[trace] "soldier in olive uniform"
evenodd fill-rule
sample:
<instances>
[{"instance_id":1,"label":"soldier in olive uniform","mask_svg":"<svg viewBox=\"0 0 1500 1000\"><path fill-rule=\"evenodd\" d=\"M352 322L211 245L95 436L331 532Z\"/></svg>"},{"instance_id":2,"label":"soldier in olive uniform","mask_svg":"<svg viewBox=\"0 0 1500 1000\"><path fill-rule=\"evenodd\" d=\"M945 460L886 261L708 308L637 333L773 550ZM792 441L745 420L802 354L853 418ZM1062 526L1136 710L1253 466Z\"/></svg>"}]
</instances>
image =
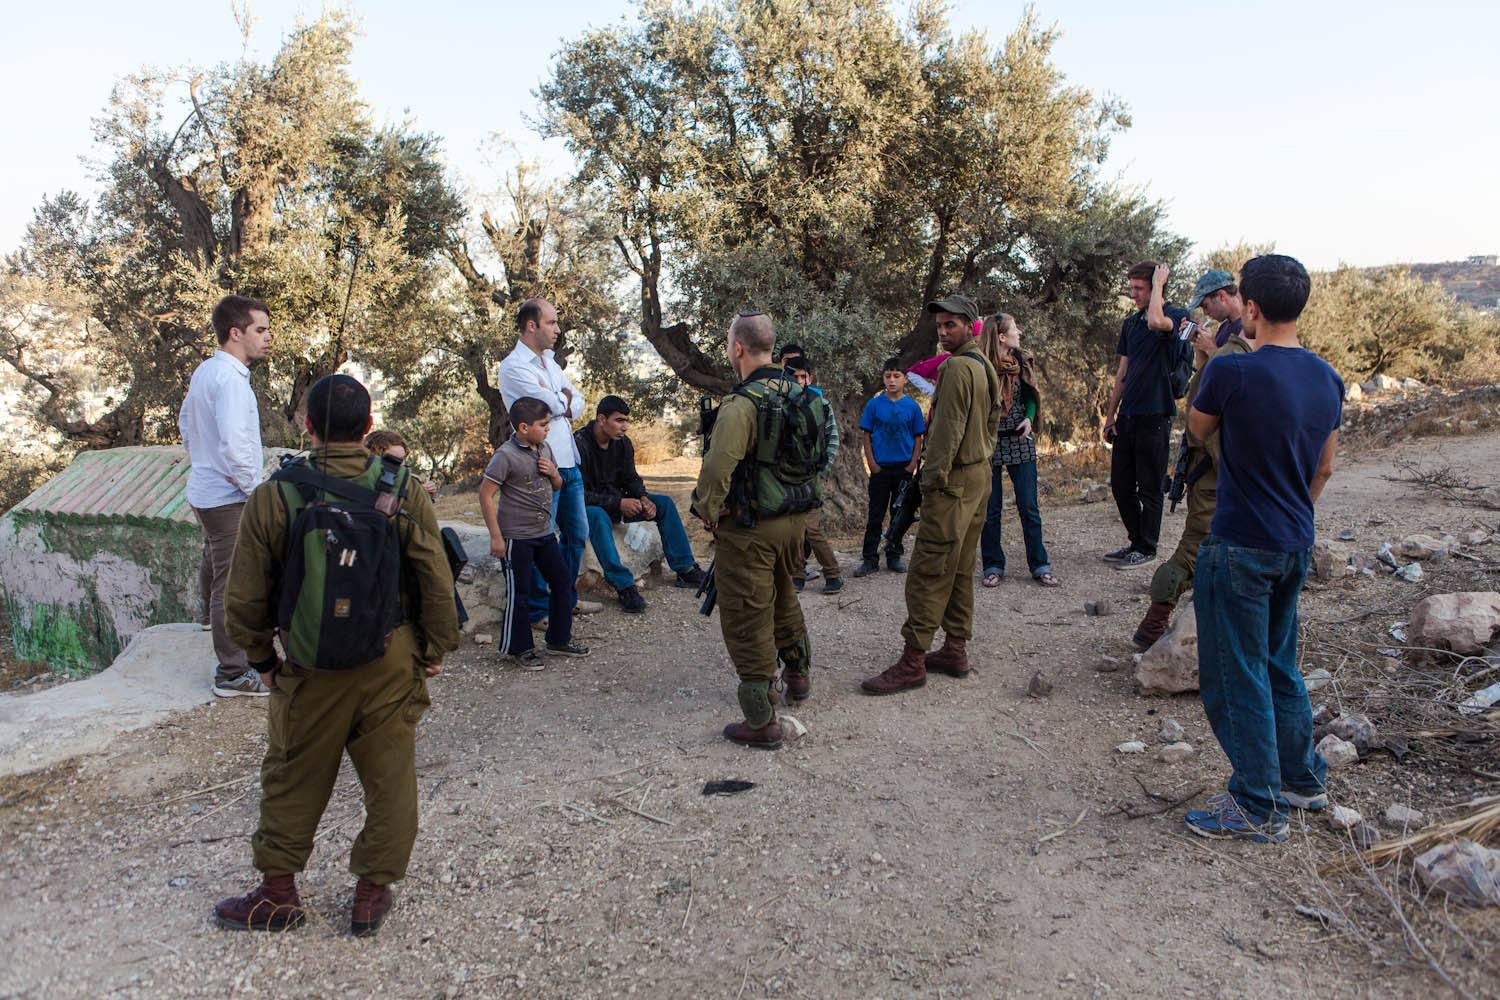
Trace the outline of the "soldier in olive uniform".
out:
<instances>
[{"instance_id":1,"label":"soldier in olive uniform","mask_svg":"<svg viewBox=\"0 0 1500 1000\"><path fill-rule=\"evenodd\" d=\"M270 690L268 745L261 772L262 795L259 826L252 838L254 866L264 874L262 884L247 895L224 900L214 908L219 924L234 929L279 930L300 925L305 919L294 876L304 868L345 751L350 756L364 791L366 823L354 842L349 868L357 877L350 930L358 936L375 932L393 900L389 884L404 877L417 831L417 787L414 758L415 725L429 705L426 678L438 674L441 657L457 647L459 636L452 578L432 504L419 488L407 491L397 517L405 590L405 620L394 629L386 655L374 663L349 671L316 670L281 661L272 641L277 629L277 601L289 525L278 482L266 482L251 493L242 518L225 599L228 631ZM357 477L373 459L360 443L371 424L369 394L359 382L344 374L322 378L309 392L306 426L314 445L312 465L334 477Z\"/></svg>"},{"instance_id":2,"label":"soldier in olive uniform","mask_svg":"<svg viewBox=\"0 0 1500 1000\"><path fill-rule=\"evenodd\" d=\"M1197 551L1208 533L1216 507L1217 467L1219 456L1219 437L1217 431L1204 443L1184 430L1188 448L1186 496L1187 515L1182 534L1172 557L1155 572L1150 588L1151 602L1132 639L1138 649L1147 650L1168 630L1171 614L1182 594L1192 589ZM1255 348L1244 336L1241 314L1244 307L1232 274L1221 270L1210 270L1197 281L1188 311L1200 307L1220 325L1211 333L1199 325L1192 338L1197 369L1190 382L1185 397L1189 405L1195 399L1207 363L1218 354L1250 353Z\"/></svg>"},{"instance_id":3,"label":"soldier in olive uniform","mask_svg":"<svg viewBox=\"0 0 1500 1000\"><path fill-rule=\"evenodd\" d=\"M970 672L965 644L972 634L974 569L991 486L990 462L1002 417L999 376L971 336L979 311L969 298L954 294L925 308L936 317L939 343L952 355L940 365L921 475L921 517L905 584L907 619L902 631L905 647L899 660L880 674L861 682L864 693L875 695L891 694L924 685L928 669L963 678ZM939 624L946 633L940 650L927 653Z\"/></svg>"},{"instance_id":4,"label":"soldier in olive uniform","mask_svg":"<svg viewBox=\"0 0 1500 1000\"><path fill-rule=\"evenodd\" d=\"M736 520L748 499L730 488L743 479L743 464L755 451L757 440L756 405L750 398L732 392L722 400L692 498L692 510L715 536L717 596L723 639L740 680L738 699L746 720L725 726L726 739L758 748L778 749L783 736L769 697L779 658L785 666L784 679L788 698L799 701L810 696L811 649L792 577L801 566L806 513L760 518L752 528ZM748 312L737 317L728 329L726 350L731 366L742 380L784 377L770 357L776 336L769 316Z\"/></svg>"}]
</instances>

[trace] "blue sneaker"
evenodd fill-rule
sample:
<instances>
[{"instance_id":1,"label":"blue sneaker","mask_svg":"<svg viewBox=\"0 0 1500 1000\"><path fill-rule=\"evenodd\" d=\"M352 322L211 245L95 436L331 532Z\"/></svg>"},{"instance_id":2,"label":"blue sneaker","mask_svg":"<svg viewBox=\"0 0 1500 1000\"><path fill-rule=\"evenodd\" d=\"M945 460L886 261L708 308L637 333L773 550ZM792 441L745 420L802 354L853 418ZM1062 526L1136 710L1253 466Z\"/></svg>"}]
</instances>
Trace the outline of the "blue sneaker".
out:
<instances>
[{"instance_id":1,"label":"blue sneaker","mask_svg":"<svg viewBox=\"0 0 1500 1000\"><path fill-rule=\"evenodd\" d=\"M1290 806L1308 811L1320 811L1326 808L1328 804L1328 797L1325 791L1319 790L1311 790L1306 793L1300 793L1283 787L1282 794Z\"/></svg>"},{"instance_id":2,"label":"blue sneaker","mask_svg":"<svg viewBox=\"0 0 1500 1000\"><path fill-rule=\"evenodd\" d=\"M1221 793L1209 799L1206 810L1189 811L1183 819L1192 833L1209 839L1236 839L1262 843L1282 842L1289 837L1289 827L1285 820L1267 820L1258 822L1247 816L1236 800L1227 793Z\"/></svg>"}]
</instances>

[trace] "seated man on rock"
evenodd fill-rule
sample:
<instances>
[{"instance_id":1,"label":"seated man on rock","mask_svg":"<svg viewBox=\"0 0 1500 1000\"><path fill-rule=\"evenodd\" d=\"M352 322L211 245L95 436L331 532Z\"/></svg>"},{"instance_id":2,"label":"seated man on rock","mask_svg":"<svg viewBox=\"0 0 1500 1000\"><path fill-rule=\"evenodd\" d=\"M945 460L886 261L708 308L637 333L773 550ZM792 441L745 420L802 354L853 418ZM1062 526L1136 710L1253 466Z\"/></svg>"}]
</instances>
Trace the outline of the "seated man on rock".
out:
<instances>
[{"instance_id":1,"label":"seated man on rock","mask_svg":"<svg viewBox=\"0 0 1500 1000\"><path fill-rule=\"evenodd\" d=\"M647 493L635 466L633 445L627 435L630 407L620 396L608 395L599 401L596 418L575 433L579 454L590 540L607 582L616 589L623 612L631 614L643 612L647 605L636 588L633 574L621 563L612 529L617 522L654 521L658 528L666 561L676 576L676 587L698 587L706 576L695 560L674 501L669 496Z\"/></svg>"}]
</instances>

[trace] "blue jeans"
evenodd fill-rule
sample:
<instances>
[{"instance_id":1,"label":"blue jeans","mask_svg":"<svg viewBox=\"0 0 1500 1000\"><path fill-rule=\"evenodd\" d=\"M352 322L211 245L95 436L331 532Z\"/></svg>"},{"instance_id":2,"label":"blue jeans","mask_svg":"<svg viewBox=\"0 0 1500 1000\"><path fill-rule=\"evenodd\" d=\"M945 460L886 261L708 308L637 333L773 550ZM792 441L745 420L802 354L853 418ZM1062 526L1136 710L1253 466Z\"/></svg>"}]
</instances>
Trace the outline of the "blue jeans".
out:
<instances>
[{"instance_id":1,"label":"blue jeans","mask_svg":"<svg viewBox=\"0 0 1500 1000\"><path fill-rule=\"evenodd\" d=\"M588 539L588 525L585 513L583 483L580 471L575 467L558 469L562 480L562 488L553 493L552 504L553 523L559 534L564 563L568 575L569 607L575 607L577 600L576 583L584 547ZM539 570L533 567L530 606L530 620L536 623L549 615L549 589Z\"/></svg>"},{"instance_id":2,"label":"blue jeans","mask_svg":"<svg viewBox=\"0 0 1500 1000\"><path fill-rule=\"evenodd\" d=\"M688 570L695 562L679 513L671 497L647 493L646 498L656 507L656 517L648 519L642 515L622 519L626 522L652 520L658 527L666 562L672 571ZM586 510L591 544L607 582L618 591L634 585L634 576L621 564L613 533L613 523L608 512L604 508L589 506Z\"/></svg>"},{"instance_id":3,"label":"blue jeans","mask_svg":"<svg viewBox=\"0 0 1500 1000\"><path fill-rule=\"evenodd\" d=\"M1324 787L1327 764L1312 746L1312 715L1308 695L1297 667L1298 601L1310 559L1310 550L1279 552L1240 547L1210 533L1199 549L1194 580L1194 603L1197 620L1200 694L1208 721L1234 769L1227 788L1245 813L1257 821L1286 819L1290 809L1281 789L1285 787L1307 795Z\"/></svg>"},{"instance_id":4,"label":"blue jeans","mask_svg":"<svg viewBox=\"0 0 1500 1000\"><path fill-rule=\"evenodd\" d=\"M1038 476L1035 460L1007 466L992 465L992 487L980 540L981 561L984 573L1004 574L1006 559L1002 544L1003 498L1002 490L1004 474L1008 470L1021 522L1028 566L1033 578L1051 572L1049 557L1043 541L1042 524L1038 500Z\"/></svg>"}]
</instances>

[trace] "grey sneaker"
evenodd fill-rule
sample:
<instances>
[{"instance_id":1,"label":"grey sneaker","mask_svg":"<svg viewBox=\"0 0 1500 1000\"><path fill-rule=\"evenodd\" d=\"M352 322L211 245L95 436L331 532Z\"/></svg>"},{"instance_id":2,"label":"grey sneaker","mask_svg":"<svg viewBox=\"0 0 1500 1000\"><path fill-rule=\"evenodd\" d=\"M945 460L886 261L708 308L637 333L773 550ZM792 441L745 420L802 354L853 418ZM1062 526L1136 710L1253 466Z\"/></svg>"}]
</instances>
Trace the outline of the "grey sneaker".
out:
<instances>
[{"instance_id":1,"label":"grey sneaker","mask_svg":"<svg viewBox=\"0 0 1500 1000\"><path fill-rule=\"evenodd\" d=\"M1155 561L1156 555L1147 555L1138 551L1133 550L1115 562L1115 569L1122 570L1138 568Z\"/></svg>"},{"instance_id":2,"label":"grey sneaker","mask_svg":"<svg viewBox=\"0 0 1500 1000\"><path fill-rule=\"evenodd\" d=\"M1290 806L1308 811L1320 811L1326 808L1328 804L1328 797L1325 791L1317 790L1311 790L1309 794L1301 794L1286 788L1282 788L1282 795Z\"/></svg>"},{"instance_id":3,"label":"grey sneaker","mask_svg":"<svg viewBox=\"0 0 1500 1000\"><path fill-rule=\"evenodd\" d=\"M1127 545L1119 549L1107 553L1102 556L1102 559L1107 562L1120 562L1134 552L1133 546Z\"/></svg>"},{"instance_id":4,"label":"grey sneaker","mask_svg":"<svg viewBox=\"0 0 1500 1000\"><path fill-rule=\"evenodd\" d=\"M589 655L589 647L570 638L567 642L559 643L546 642L546 648L548 652L581 657Z\"/></svg>"},{"instance_id":5,"label":"grey sneaker","mask_svg":"<svg viewBox=\"0 0 1500 1000\"><path fill-rule=\"evenodd\" d=\"M877 571L879 567L879 563L877 558L864 558L852 573L853 577L860 578Z\"/></svg>"},{"instance_id":6,"label":"grey sneaker","mask_svg":"<svg viewBox=\"0 0 1500 1000\"><path fill-rule=\"evenodd\" d=\"M256 671L250 670L245 672L238 677L228 681L217 681L213 687L214 695L220 697L236 697L240 696L259 697L267 697L271 692L261 681Z\"/></svg>"},{"instance_id":7,"label":"grey sneaker","mask_svg":"<svg viewBox=\"0 0 1500 1000\"><path fill-rule=\"evenodd\" d=\"M512 656L511 658L521 670L531 672L542 671L546 665L534 648Z\"/></svg>"}]
</instances>

